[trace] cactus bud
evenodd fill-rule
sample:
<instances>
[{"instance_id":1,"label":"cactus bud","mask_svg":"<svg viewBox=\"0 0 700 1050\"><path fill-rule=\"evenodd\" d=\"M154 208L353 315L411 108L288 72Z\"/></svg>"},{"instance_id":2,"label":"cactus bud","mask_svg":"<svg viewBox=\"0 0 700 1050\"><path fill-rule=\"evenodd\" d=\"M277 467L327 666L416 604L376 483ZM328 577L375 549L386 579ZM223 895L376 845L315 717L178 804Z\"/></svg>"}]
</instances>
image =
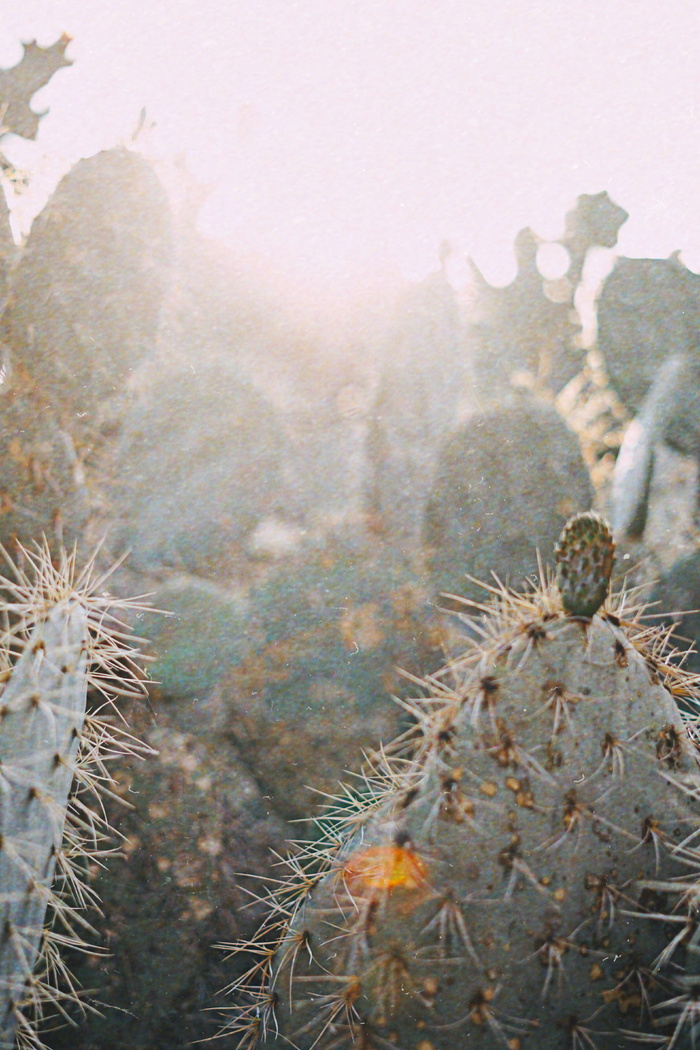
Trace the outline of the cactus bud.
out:
<instances>
[{"instance_id":1,"label":"cactus bud","mask_svg":"<svg viewBox=\"0 0 700 1050\"><path fill-rule=\"evenodd\" d=\"M572 616L591 618L597 612L608 596L614 558L614 543L610 526L603 517L593 512L584 512L571 517L563 529L556 548L557 582L561 595L565 612Z\"/></svg>"}]
</instances>

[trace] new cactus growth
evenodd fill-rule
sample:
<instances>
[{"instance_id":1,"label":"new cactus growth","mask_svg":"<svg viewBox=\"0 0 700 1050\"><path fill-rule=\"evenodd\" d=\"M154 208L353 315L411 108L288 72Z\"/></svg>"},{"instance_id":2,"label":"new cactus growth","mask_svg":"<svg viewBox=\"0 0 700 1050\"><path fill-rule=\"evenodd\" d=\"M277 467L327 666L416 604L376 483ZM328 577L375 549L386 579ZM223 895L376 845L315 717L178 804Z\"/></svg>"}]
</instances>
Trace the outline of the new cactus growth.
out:
<instances>
[{"instance_id":1,"label":"new cactus growth","mask_svg":"<svg viewBox=\"0 0 700 1050\"><path fill-rule=\"evenodd\" d=\"M116 614L120 608L138 607L138 600L115 600L104 591L105 577L95 571L94 558L82 573L76 571L75 558L64 554L54 565L45 546L20 551L26 567L1 578L3 632L0 643L4 687L0 697L0 1048L42 1047L36 1026L46 1005L51 1004L67 1019L66 1002L80 1000L60 953L63 946L86 947L84 937L94 934L83 912L97 900L86 879L87 866L109 852L109 830L102 802L103 796L112 794L113 781L104 763L121 754L142 754L149 750L112 722L115 696L143 693L136 651ZM86 706L89 692L100 696L95 710Z\"/></svg>"},{"instance_id":2,"label":"new cactus growth","mask_svg":"<svg viewBox=\"0 0 700 1050\"><path fill-rule=\"evenodd\" d=\"M614 543L610 527L602 517L592 512L586 512L574 516L567 522L556 548L557 582L565 613L574 616L591 618L603 604L609 592L614 559Z\"/></svg>"},{"instance_id":3,"label":"new cactus growth","mask_svg":"<svg viewBox=\"0 0 700 1050\"><path fill-rule=\"evenodd\" d=\"M700 792L695 722L681 718L677 700L697 706L696 681L677 661L666 631L648 627L634 592L608 595L613 545L604 522L590 514L568 522L558 548L560 587L550 573L528 594L497 586L468 622L477 640L440 672L418 683L417 696L399 702L413 717L413 727L374 757L357 787L348 787L318 820L319 838L296 844L268 896L271 908L256 943L233 947L252 956L252 965L230 988L238 998L221 1033L241 1048L294 1046L302 1050L453 1050L456 1046L485 1050L590 1050L647 1045L672 1050L700 1045L700 976L697 923L700 882Z\"/></svg>"}]
</instances>

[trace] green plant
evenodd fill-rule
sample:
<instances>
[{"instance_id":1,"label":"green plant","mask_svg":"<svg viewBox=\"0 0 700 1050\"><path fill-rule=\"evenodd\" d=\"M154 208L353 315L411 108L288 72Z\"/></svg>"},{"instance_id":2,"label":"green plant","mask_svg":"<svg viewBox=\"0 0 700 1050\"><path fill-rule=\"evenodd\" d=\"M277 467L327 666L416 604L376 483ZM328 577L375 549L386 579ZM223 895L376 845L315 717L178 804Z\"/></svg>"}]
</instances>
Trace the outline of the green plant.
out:
<instances>
[{"instance_id":1,"label":"green plant","mask_svg":"<svg viewBox=\"0 0 700 1050\"><path fill-rule=\"evenodd\" d=\"M141 695L145 692L136 650L118 612L143 606L138 599L115 599L104 590L108 575L97 572L95 557L79 572L74 557L64 553L54 564L46 544L29 549L19 548L21 568L10 563L11 573L0 578L0 663L4 685L0 698L0 1048L44 1046L37 1026L48 1004L70 1021L66 1006L72 1002L81 1006L80 995L61 956L64 946L100 952L85 942L95 934L84 913L99 903L88 881L88 869L114 850L103 801L116 795L108 763L123 754L142 756L150 750L117 724L116 697Z\"/></svg>"},{"instance_id":2,"label":"green plant","mask_svg":"<svg viewBox=\"0 0 700 1050\"><path fill-rule=\"evenodd\" d=\"M610 529L604 519L592 512L584 512L576 515L567 522L556 548L557 582L565 614L587 618L592 617L603 604L608 594L614 561L614 543Z\"/></svg>"},{"instance_id":3,"label":"green plant","mask_svg":"<svg viewBox=\"0 0 700 1050\"><path fill-rule=\"evenodd\" d=\"M610 532L598 515L579 515L566 526L558 550L560 588L549 573L527 594L497 585L468 621L477 637L464 654L421 683L421 695L400 702L413 716L413 727L372 759L359 790L345 789L318 822L319 838L295 844L283 873L267 895L271 909L256 942L232 947L252 958L252 966L230 986L238 999L220 1034L238 1037L240 1048L294 1046L302 1050L447 1050L464 1045L477 1050L589 1050L650 1045L672 1050L695 1046L700 1036L697 905L700 876L697 733L695 720L683 720L676 700L698 706L695 679L678 664L666 630L647 627L637 593L607 594L613 557Z\"/></svg>"},{"instance_id":4,"label":"green plant","mask_svg":"<svg viewBox=\"0 0 700 1050\"><path fill-rule=\"evenodd\" d=\"M491 578L491 570L498 572L499 578L515 586L537 571L537 551L551 549L570 514L590 508L593 493L578 439L555 410L524 395L521 403L474 416L450 434L440 450L423 521L422 539L426 565L434 593L446 592L477 600L483 592L476 581Z\"/></svg>"}]
</instances>

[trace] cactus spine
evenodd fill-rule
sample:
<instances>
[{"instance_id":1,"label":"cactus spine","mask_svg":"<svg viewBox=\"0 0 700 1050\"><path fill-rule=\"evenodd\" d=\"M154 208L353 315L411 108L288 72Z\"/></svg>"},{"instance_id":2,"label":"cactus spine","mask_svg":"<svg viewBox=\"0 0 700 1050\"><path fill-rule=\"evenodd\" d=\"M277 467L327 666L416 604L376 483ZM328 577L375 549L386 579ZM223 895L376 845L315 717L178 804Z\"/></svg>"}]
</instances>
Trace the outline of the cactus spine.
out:
<instances>
[{"instance_id":1,"label":"cactus spine","mask_svg":"<svg viewBox=\"0 0 700 1050\"><path fill-rule=\"evenodd\" d=\"M253 955L253 966L231 986L238 998L221 1034L237 1035L239 1048L296 1046L300 1050L450 1050L458 1045L483 1050L592 1050L650 1045L679 1050L700 1041L697 899L700 886L700 818L696 723L682 719L676 700L698 705L696 681L675 662L667 633L646 626L634 594L608 595L612 547L603 521L590 515L567 524L558 552L563 594L550 576L527 595L498 586L469 622L477 639L463 655L420 684L420 695L400 702L413 715L414 727L373 758L360 790L348 788L319 820L320 839L294 844L287 877L272 886L270 913L255 944L233 946Z\"/></svg>"},{"instance_id":2,"label":"cactus spine","mask_svg":"<svg viewBox=\"0 0 700 1050\"><path fill-rule=\"evenodd\" d=\"M5 626L0 653L6 683L0 697L0 1049L43 1046L36 1026L48 1003L67 1019L65 1003L80 1000L60 953L61 946L87 947L84 938L94 933L83 913L87 906L97 904L94 892L84 879L88 861L105 856L109 831L101 800L114 784L104 763L119 754L142 754L149 750L113 723L110 710L117 695L143 692L135 651L115 610L138 605L138 600L112 600L104 590L105 577L96 574L94 557L82 573L76 571L75 558L64 555L55 566L45 546L20 552L27 567L0 579ZM86 707L89 690L98 690L102 701L95 712Z\"/></svg>"}]
</instances>

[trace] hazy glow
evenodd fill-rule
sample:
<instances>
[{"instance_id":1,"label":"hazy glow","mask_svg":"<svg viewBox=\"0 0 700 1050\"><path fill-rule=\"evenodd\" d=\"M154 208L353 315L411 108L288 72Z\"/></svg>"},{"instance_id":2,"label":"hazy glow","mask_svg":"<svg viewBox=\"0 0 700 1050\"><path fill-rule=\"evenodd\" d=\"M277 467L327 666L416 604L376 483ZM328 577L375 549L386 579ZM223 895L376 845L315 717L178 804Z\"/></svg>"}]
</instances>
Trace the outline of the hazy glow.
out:
<instances>
[{"instance_id":1,"label":"hazy glow","mask_svg":"<svg viewBox=\"0 0 700 1050\"><path fill-rule=\"evenodd\" d=\"M542 276L550 280L555 280L562 277L567 273L570 263L570 255L562 245L549 243L543 245L538 249L537 258L537 267Z\"/></svg>"},{"instance_id":2,"label":"hazy glow","mask_svg":"<svg viewBox=\"0 0 700 1050\"><path fill-rule=\"evenodd\" d=\"M548 239L561 234L564 214L578 193L606 190L631 213L618 249L628 255L664 255L681 248L688 264L700 265L700 182L698 174L700 7L689 0L568 0L410 0L227 0L123 0L110 6L90 0L24 0L2 13L0 67L19 59L19 39L52 42L64 29L75 37L69 52L76 65L58 74L34 105L52 107L35 145L15 140L7 152L35 176L32 195L16 213L24 225L61 170L77 158L131 137L143 105L155 124L148 141L149 154L168 162L182 155L195 178L212 188L200 215L200 228L304 281L342 285L394 270L416 277L436 268L439 243L445 238L475 258L488 280L504 284L514 272L512 237L526 224Z\"/></svg>"}]
</instances>

